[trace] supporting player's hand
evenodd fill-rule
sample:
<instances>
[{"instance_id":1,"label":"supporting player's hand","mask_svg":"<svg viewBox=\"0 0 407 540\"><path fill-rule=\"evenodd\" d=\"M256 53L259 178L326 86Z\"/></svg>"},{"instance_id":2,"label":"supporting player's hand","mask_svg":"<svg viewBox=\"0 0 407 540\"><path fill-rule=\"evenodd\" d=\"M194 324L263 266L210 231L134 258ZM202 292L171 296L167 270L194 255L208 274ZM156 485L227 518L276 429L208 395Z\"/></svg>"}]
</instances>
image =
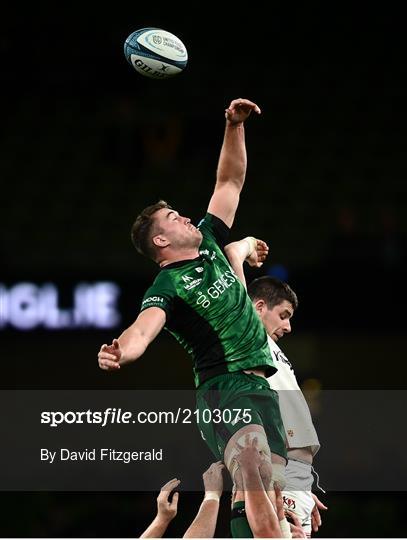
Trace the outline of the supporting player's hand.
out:
<instances>
[{"instance_id":1,"label":"supporting player's hand","mask_svg":"<svg viewBox=\"0 0 407 540\"><path fill-rule=\"evenodd\" d=\"M285 518L285 514L283 502L283 498L281 490L279 485L278 482L274 482L275 501L276 503L276 510L279 521L281 521Z\"/></svg>"},{"instance_id":2,"label":"supporting player's hand","mask_svg":"<svg viewBox=\"0 0 407 540\"><path fill-rule=\"evenodd\" d=\"M111 345L104 344L100 349L98 356L98 361L100 369L111 371L120 369L120 365L119 362L122 357L122 350L119 343L117 339L114 339Z\"/></svg>"},{"instance_id":3,"label":"supporting player's hand","mask_svg":"<svg viewBox=\"0 0 407 540\"><path fill-rule=\"evenodd\" d=\"M260 108L254 103L246 99L238 98L240 99L233 100L229 106L225 111L225 116L228 121L232 124L236 124L244 122L248 118L252 111L254 111L258 114L262 114Z\"/></svg>"},{"instance_id":4,"label":"supporting player's hand","mask_svg":"<svg viewBox=\"0 0 407 540\"><path fill-rule=\"evenodd\" d=\"M179 496L178 492L173 493L171 502L169 499L170 493L180 484L180 480L174 478L166 483L161 489L159 494L157 498L157 518L164 522L169 522L174 519L177 513L177 508Z\"/></svg>"},{"instance_id":5,"label":"supporting player's hand","mask_svg":"<svg viewBox=\"0 0 407 540\"><path fill-rule=\"evenodd\" d=\"M250 442L250 435L246 433L245 440L245 445L244 447L237 443L236 442L236 447L239 451L235 458L241 468L244 469L259 468L263 460L263 458L258 450L258 440L256 436Z\"/></svg>"},{"instance_id":6,"label":"supporting player's hand","mask_svg":"<svg viewBox=\"0 0 407 540\"><path fill-rule=\"evenodd\" d=\"M290 529L292 537L293 538L307 538L307 536L305 532L297 515L294 513L288 510L285 511L285 512L290 524Z\"/></svg>"},{"instance_id":7,"label":"supporting player's hand","mask_svg":"<svg viewBox=\"0 0 407 540\"><path fill-rule=\"evenodd\" d=\"M263 241L259 239L255 239L256 244L255 248L245 260L252 267L256 267L258 268L262 266L269 253L269 248L267 244Z\"/></svg>"},{"instance_id":8,"label":"supporting player's hand","mask_svg":"<svg viewBox=\"0 0 407 540\"><path fill-rule=\"evenodd\" d=\"M203 481L205 489L205 492L215 492L220 497L223 491L223 479L222 472L224 468L224 465L222 461L217 461L219 462L212 463L210 467L203 473Z\"/></svg>"},{"instance_id":9,"label":"supporting player's hand","mask_svg":"<svg viewBox=\"0 0 407 540\"><path fill-rule=\"evenodd\" d=\"M311 518L312 530L315 532L317 532L319 528L322 524L322 521L319 510L327 510L328 508L320 501L316 495L312 493L312 497L314 500L315 504L311 514Z\"/></svg>"}]
</instances>

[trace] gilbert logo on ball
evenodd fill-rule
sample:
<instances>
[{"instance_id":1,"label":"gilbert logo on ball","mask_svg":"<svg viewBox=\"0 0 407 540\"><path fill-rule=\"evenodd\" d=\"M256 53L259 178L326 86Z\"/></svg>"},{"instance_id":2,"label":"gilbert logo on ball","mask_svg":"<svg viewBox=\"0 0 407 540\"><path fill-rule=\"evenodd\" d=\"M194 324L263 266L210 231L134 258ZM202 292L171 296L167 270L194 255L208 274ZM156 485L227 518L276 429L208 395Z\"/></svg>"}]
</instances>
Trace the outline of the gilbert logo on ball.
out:
<instances>
[{"instance_id":1,"label":"gilbert logo on ball","mask_svg":"<svg viewBox=\"0 0 407 540\"><path fill-rule=\"evenodd\" d=\"M138 72L145 76L156 79L164 79L174 76L183 71L187 64L188 58L186 47L179 38L167 31L156 28L144 28L135 31L128 36L124 44L124 53L127 60Z\"/></svg>"}]
</instances>

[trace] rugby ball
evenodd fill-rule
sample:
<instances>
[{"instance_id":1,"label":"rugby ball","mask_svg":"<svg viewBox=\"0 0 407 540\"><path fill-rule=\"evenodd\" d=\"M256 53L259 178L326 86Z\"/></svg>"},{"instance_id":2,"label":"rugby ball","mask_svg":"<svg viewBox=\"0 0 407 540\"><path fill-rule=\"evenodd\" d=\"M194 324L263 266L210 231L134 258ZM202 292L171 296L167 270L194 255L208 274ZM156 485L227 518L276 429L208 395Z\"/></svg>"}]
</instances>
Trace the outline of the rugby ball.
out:
<instances>
[{"instance_id":1,"label":"rugby ball","mask_svg":"<svg viewBox=\"0 0 407 540\"><path fill-rule=\"evenodd\" d=\"M128 36L124 44L124 53L127 60L134 68L138 72L143 75L155 79L164 79L175 76L183 71L187 65L188 57L186 47L178 37L167 31L157 28L144 28L135 31Z\"/></svg>"}]
</instances>

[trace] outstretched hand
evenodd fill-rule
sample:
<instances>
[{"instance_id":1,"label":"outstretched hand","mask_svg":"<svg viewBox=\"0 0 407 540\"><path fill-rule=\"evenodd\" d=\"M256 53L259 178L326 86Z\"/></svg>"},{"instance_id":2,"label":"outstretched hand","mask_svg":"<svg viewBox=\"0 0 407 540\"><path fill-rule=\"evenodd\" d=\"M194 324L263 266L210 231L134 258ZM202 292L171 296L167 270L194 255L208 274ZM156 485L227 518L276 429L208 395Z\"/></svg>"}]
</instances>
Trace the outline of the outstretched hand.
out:
<instances>
[{"instance_id":1,"label":"outstretched hand","mask_svg":"<svg viewBox=\"0 0 407 540\"><path fill-rule=\"evenodd\" d=\"M319 510L326 510L328 509L318 498L314 493L311 493L312 497L314 500L315 504L311 514L312 530L315 532L317 532L319 528L322 524L322 521L321 516Z\"/></svg>"},{"instance_id":2,"label":"outstretched hand","mask_svg":"<svg viewBox=\"0 0 407 540\"><path fill-rule=\"evenodd\" d=\"M169 498L172 491L177 488L181 481L175 478L165 484L161 489L159 494L157 498L157 516L164 521L171 521L176 516L179 496L179 492L174 492L171 501Z\"/></svg>"},{"instance_id":3,"label":"outstretched hand","mask_svg":"<svg viewBox=\"0 0 407 540\"><path fill-rule=\"evenodd\" d=\"M119 362L122 357L122 350L118 340L114 339L111 345L103 344L98 354L98 359L99 367L104 370L119 370L120 366Z\"/></svg>"},{"instance_id":4,"label":"outstretched hand","mask_svg":"<svg viewBox=\"0 0 407 540\"><path fill-rule=\"evenodd\" d=\"M157 515L149 526L139 538L162 538L170 522L173 520L177 513L179 493L174 491L180 483L180 480L174 478L166 483L161 489L157 499Z\"/></svg>"},{"instance_id":5,"label":"outstretched hand","mask_svg":"<svg viewBox=\"0 0 407 540\"><path fill-rule=\"evenodd\" d=\"M228 121L233 124L237 124L243 122L248 118L252 111L254 111L258 114L262 114L260 108L253 102L246 99L238 98L240 99L233 100L225 111L225 116Z\"/></svg>"}]
</instances>

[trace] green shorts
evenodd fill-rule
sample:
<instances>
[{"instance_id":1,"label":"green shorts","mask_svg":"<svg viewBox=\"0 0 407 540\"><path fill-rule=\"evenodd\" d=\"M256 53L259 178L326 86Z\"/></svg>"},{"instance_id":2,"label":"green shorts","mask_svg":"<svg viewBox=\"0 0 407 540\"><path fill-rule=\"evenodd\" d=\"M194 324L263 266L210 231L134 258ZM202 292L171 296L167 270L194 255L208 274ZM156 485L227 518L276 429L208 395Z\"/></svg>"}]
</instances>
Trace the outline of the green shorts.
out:
<instances>
[{"instance_id":1,"label":"green shorts","mask_svg":"<svg viewBox=\"0 0 407 540\"><path fill-rule=\"evenodd\" d=\"M260 376L239 372L224 374L212 378L203 383L197 390L197 422L203 438L218 460L223 460L224 450L231 436L245 426L252 424L259 424L263 426L272 452L286 458L285 433L280 413L278 393L270 388L267 380Z\"/></svg>"}]
</instances>

